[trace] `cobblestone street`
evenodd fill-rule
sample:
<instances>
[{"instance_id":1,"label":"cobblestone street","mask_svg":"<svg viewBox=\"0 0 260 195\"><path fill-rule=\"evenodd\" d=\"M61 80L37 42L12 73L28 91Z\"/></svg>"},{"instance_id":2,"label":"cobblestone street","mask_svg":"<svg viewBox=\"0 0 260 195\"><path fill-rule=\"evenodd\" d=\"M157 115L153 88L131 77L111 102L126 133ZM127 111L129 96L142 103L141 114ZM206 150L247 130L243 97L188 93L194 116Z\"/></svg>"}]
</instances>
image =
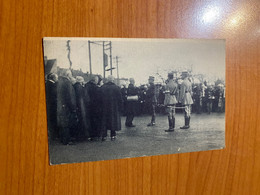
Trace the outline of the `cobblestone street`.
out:
<instances>
[{"instance_id":1,"label":"cobblestone street","mask_svg":"<svg viewBox=\"0 0 260 195\"><path fill-rule=\"evenodd\" d=\"M225 114L214 113L210 114L192 114L191 119L191 128L184 130L179 128L184 125L184 118L182 114L176 114L176 124L175 131L168 133L164 131L168 128L167 115L157 115L156 122L156 126L150 127L145 126L150 122L150 116L136 116L133 123L137 126L133 128L126 128L124 125L125 117L122 117L122 130L117 133L117 138L114 142L108 139L104 142L99 141L91 142L86 141L77 143L76 145L63 145L57 141L51 144L49 150L52 164L80 162L104 160L155 155L190 152L195 151L219 149L223 148L225 145L225 121L224 123Z\"/></svg>"}]
</instances>

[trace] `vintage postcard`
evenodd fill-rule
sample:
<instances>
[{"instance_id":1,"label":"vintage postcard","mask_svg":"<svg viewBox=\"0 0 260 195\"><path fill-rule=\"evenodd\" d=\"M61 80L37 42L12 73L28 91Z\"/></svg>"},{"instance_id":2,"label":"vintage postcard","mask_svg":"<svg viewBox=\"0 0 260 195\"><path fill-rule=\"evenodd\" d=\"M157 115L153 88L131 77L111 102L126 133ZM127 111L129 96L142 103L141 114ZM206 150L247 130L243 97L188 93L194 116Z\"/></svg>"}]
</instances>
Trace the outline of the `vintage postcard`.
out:
<instances>
[{"instance_id":1,"label":"vintage postcard","mask_svg":"<svg viewBox=\"0 0 260 195\"><path fill-rule=\"evenodd\" d=\"M140 39L118 38L63 38L47 37L43 38L47 113L48 135L50 164L60 164L117 159L146 156L221 149L225 147L225 40L187 39Z\"/></svg>"}]
</instances>

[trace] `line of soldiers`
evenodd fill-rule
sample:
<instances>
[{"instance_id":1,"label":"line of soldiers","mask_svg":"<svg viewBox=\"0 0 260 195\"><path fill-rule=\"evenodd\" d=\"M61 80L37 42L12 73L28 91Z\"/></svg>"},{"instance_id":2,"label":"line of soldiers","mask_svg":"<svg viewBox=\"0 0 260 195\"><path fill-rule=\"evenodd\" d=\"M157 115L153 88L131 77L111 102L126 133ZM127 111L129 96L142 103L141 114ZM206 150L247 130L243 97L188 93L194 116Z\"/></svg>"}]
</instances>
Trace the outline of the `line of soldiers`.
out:
<instances>
[{"instance_id":1,"label":"line of soldiers","mask_svg":"<svg viewBox=\"0 0 260 195\"><path fill-rule=\"evenodd\" d=\"M114 76L107 76L107 82L103 83L101 76L92 76L90 80L85 84L83 78L79 76L75 78L73 78L70 70L65 70L58 78L56 74L49 74L46 83L46 91L47 111L49 136L53 138L60 137L62 143L66 145L69 144L73 144L73 140L100 140L105 141L107 136L107 131L110 130L111 132L110 136L112 141L116 139L116 131L121 130L121 118L120 114L122 106L122 99L120 89L118 86L114 84Z\"/></svg>"}]
</instances>

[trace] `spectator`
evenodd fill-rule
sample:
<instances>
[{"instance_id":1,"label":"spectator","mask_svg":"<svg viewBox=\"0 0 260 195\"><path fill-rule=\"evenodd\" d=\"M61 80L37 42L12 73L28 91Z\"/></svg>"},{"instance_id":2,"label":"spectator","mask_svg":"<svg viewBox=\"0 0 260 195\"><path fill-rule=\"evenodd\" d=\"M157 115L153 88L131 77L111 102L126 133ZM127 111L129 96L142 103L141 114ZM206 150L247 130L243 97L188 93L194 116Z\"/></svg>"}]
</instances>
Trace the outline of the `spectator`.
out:
<instances>
[{"instance_id":1,"label":"spectator","mask_svg":"<svg viewBox=\"0 0 260 195\"><path fill-rule=\"evenodd\" d=\"M58 78L57 74L51 73L47 76L46 87L46 95L47 113L47 122L49 133L49 137L53 140L59 137L59 134L57 124L57 84Z\"/></svg>"},{"instance_id":2,"label":"spectator","mask_svg":"<svg viewBox=\"0 0 260 195\"><path fill-rule=\"evenodd\" d=\"M110 74L107 79L107 83L106 83L101 87L102 91L103 112L103 116L102 121L103 121L102 132L102 141L106 140L107 134L107 130L111 130L111 139L112 141L116 139L116 131L122 130L121 129L121 119L120 110L122 107L122 98L120 90L120 88L114 84L114 77Z\"/></svg>"},{"instance_id":3,"label":"spectator","mask_svg":"<svg viewBox=\"0 0 260 195\"><path fill-rule=\"evenodd\" d=\"M89 97L88 93L84 90L84 81L83 77L79 76L77 76L76 79L76 83L73 85L75 90L76 100L76 104L77 108L76 110L78 121L78 131L76 136L78 140L84 140L84 139L89 137L90 126L89 115L89 110L86 109L86 104L88 104L90 100Z\"/></svg>"},{"instance_id":4,"label":"spectator","mask_svg":"<svg viewBox=\"0 0 260 195\"><path fill-rule=\"evenodd\" d=\"M77 121L76 114L76 104L75 91L69 78L73 77L70 70L65 70L59 78L57 88L57 106L58 124L59 122L61 140L64 145L70 144L74 144L71 141L71 136L75 134L74 129L75 131L76 121Z\"/></svg>"},{"instance_id":5,"label":"spectator","mask_svg":"<svg viewBox=\"0 0 260 195\"><path fill-rule=\"evenodd\" d=\"M87 93L90 99L89 103L86 105L86 109L87 109L89 113L90 125L90 135L89 140L91 141L97 139L99 132L98 128L100 123L100 113L98 109L96 108L100 106L100 101L97 84L99 79L98 76L96 76L92 75L90 81L85 85L86 95Z\"/></svg>"}]
</instances>

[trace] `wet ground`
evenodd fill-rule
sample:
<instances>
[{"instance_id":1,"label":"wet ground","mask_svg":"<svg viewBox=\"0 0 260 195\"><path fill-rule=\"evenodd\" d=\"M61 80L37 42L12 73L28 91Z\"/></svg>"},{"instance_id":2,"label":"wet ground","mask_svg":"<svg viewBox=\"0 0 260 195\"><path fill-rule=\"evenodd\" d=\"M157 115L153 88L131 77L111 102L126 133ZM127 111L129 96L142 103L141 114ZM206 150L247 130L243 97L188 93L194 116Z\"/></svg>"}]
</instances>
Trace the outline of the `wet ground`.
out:
<instances>
[{"instance_id":1,"label":"wet ground","mask_svg":"<svg viewBox=\"0 0 260 195\"><path fill-rule=\"evenodd\" d=\"M151 127L147 127L147 125L150 121L151 116L143 116L135 117L134 124L137 126L133 128L126 128L124 125L125 117L122 117L122 130L117 133L117 138L114 142L109 139L103 142L99 141L93 142L86 141L80 142L75 145L63 145L57 141L52 143L51 144L49 149L50 155L50 162L53 164L68 163L92 161L115 159L134 157L147 156L165 154L180 153L205 150L222 149L225 145L225 114L214 113L212 114L192 114L191 119L190 129L183 130L179 128L184 125L184 118L182 114L176 114L176 124L175 131L168 133L163 130L169 129L168 128L167 116L163 115L157 115L156 122L156 126Z\"/></svg>"}]
</instances>

